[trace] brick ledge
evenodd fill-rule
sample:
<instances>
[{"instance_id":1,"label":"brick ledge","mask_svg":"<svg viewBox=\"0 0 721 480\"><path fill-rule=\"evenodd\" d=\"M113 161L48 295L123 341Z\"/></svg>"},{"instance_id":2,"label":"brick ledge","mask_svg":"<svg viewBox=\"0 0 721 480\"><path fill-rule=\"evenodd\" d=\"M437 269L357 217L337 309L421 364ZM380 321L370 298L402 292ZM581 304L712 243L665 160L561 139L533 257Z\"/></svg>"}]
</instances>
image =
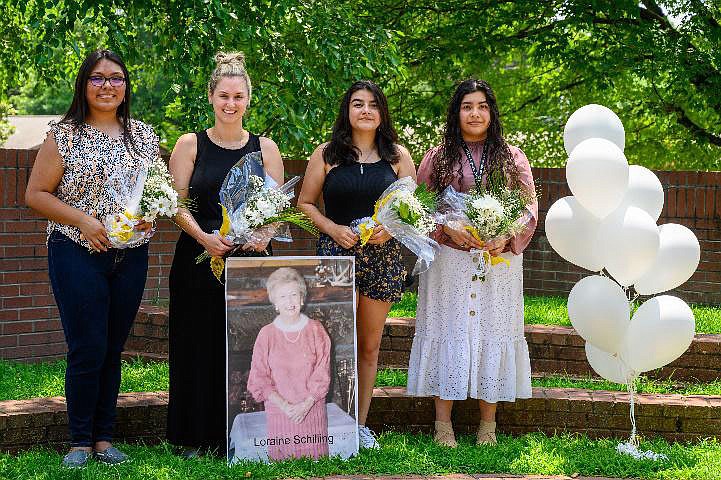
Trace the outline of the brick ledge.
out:
<instances>
[{"instance_id":1,"label":"brick ledge","mask_svg":"<svg viewBox=\"0 0 721 480\"><path fill-rule=\"evenodd\" d=\"M565 373L573 375L583 375L594 374L586 359L583 339L570 327L534 324L525 326L525 335L528 343L532 369L535 373ZM721 379L721 334L697 334L687 352L671 364L663 368L646 374L651 378L709 382ZM149 305L143 305L136 319L136 323L126 346L129 351L125 358L138 355L153 360L167 358L167 308ZM378 364L385 367L407 367L415 328L415 318L409 317L387 318L383 334Z\"/></svg>"},{"instance_id":2,"label":"brick ledge","mask_svg":"<svg viewBox=\"0 0 721 480\"><path fill-rule=\"evenodd\" d=\"M624 438L630 434L628 393L617 392L553 388L533 388L533 397L512 403L500 402L498 410L498 431L516 435L538 431L551 435L562 432L577 432L586 434L593 438L610 437ZM647 436L659 436L671 441L686 441L712 437L721 438L721 396L695 396L638 394L636 398L636 413L639 432ZM0 451L14 452L40 445L58 447L67 443L67 416L64 397L0 401ZM433 424L433 399L408 396L404 387L375 388L368 425L377 431L392 430L431 433ZM168 392L142 392L120 394L118 402L117 438L126 441L156 443L165 437ZM458 433L473 433L478 424L478 402L474 400L459 401L454 409L454 423Z\"/></svg>"}]
</instances>

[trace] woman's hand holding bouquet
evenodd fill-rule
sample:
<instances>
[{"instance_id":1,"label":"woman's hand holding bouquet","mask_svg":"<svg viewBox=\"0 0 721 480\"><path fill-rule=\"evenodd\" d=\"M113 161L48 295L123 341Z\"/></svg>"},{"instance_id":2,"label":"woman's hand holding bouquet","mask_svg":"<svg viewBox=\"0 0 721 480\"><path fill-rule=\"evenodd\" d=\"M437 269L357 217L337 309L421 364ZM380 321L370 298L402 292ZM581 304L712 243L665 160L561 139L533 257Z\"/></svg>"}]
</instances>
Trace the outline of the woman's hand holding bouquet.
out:
<instances>
[{"instance_id":1,"label":"woman's hand holding bouquet","mask_svg":"<svg viewBox=\"0 0 721 480\"><path fill-rule=\"evenodd\" d=\"M425 185L418 186L411 177L404 177L392 183L381 195L375 206L373 216L355 220L351 225L351 229L358 235L362 246L367 243L378 244L385 242L391 237L396 239L417 255L418 259L414 268L413 274L421 273L428 269L440 246L428 236L435 228L436 223L434 217L436 206L436 198L434 193L426 189Z\"/></svg>"},{"instance_id":2,"label":"woman's hand holding bouquet","mask_svg":"<svg viewBox=\"0 0 721 480\"><path fill-rule=\"evenodd\" d=\"M107 238L112 247L122 249L136 246L154 234L153 224L157 217L163 217L172 218L178 211L179 206L190 206L191 200L179 198L177 193L173 187L173 180L164 161L160 158L156 158L145 170L134 179L111 179L110 183L119 202L125 205L125 210L120 214L107 216L104 220L103 225L107 232Z\"/></svg>"},{"instance_id":3,"label":"woman's hand holding bouquet","mask_svg":"<svg viewBox=\"0 0 721 480\"><path fill-rule=\"evenodd\" d=\"M451 185L442 193L439 203L440 221L444 226L444 230L458 246L474 249L483 249L484 264L492 266L502 263L510 264L508 260L500 256L511 238L523 232L532 217L527 207L534 201L533 195L520 188L515 189L506 187L487 188L481 191L474 190L468 193L458 192Z\"/></svg>"},{"instance_id":4,"label":"woman's hand holding bouquet","mask_svg":"<svg viewBox=\"0 0 721 480\"><path fill-rule=\"evenodd\" d=\"M217 240L208 240L205 252L196 258L196 264L210 258L211 271L220 282L225 263L223 257L233 249L224 248L233 245L242 245L244 250L265 250L271 239L287 242L292 241L288 224L293 224L313 234L317 234L317 229L309 218L290 203L294 195L293 188L301 177L295 177L279 187L268 175L264 178L252 174L241 165L232 169L226 178L220 193L223 223L215 236Z\"/></svg>"}]
</instances>

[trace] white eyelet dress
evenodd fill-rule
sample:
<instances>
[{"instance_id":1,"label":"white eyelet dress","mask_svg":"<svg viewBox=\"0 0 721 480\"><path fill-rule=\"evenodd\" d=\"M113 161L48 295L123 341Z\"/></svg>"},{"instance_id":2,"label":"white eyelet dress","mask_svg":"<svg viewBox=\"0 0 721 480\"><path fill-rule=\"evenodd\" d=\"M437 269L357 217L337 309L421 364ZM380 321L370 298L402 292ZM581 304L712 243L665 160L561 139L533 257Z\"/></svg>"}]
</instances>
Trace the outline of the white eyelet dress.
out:
<instances>
[{"instance_id":1,"label":"white eyelet dress","mask_svg":"<svg viewBox=\"0 0 721 480\"><path fill-rule=\"evenodd\" d=\"M500 263L494 266L486 265L481 252L460 250L444 244L430 268L419 278L418 303L415 334L410 355L407 392L410 396L436 396L446 400L464 400L470 397L492 403L531 397L531 373L528 347L524 336L523 251L536 227L534 222L521 243L512 245L517 254L510 251L500 255L510 262L510 266ZM524 183L533 188L533 182L528 162L520 149L510 147L522 173ZM435 149L430 149L418 170L419 181L429 176ZM466 192L471 185L463 185L463 178L456 188ZM475 157L480 157L481 148L471 145ZM465 181L474 181L468 165ZM480 274L479 265L485 265L485 280ZM530 209L537 219L536 204Z\"/></svg>"},{"instance_id":2,"label":"white eyelet dress","mask_svg":"<svg viewBox=\"0 0 721 480\"><path fill-rule=\"evenodd\" d=\"M418 303L415 335L411 351L407 389L410 396L436 396L448 400L464 400L469 397L493 403L500 401L513 401L517 398L531 398L531 373L528 347L524 336L522 255L503 254L510 262L510 268L504 262L488 268L485 280L478 279L477 264L483 260L480 254L458 250L443 245L439 256L419 280Z\"/></svg>"}]
</instances>

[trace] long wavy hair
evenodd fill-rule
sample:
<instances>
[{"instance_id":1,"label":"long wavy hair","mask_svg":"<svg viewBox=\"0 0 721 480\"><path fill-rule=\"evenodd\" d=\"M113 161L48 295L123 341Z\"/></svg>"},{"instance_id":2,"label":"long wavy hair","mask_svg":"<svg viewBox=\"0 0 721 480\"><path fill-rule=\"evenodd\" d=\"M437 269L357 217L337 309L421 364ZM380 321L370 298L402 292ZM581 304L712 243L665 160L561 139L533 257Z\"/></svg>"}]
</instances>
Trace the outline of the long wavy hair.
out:
<instances>
[{"instance_id":1,"label":"long wavy hair","mask_svg":"<svg viewBox=\"0 0 721 480\"><path fill-rule=\"evenodd\" d=\"M490 111L490 121L485 142L488 154L483 170L487 179L492 180L498 178L508 181L509 185L513 188L518 186L518 171L513 159L510 149L503 136L503 130L496 98L491 86L484 80L469 79L460 83L453 94L448 109L443 141L433 160L434 169L431 175L431 186L433 190L440 192L453 182L454 178L463 178L463 163L467 161L463 151L463 141L460 123L460 110L462 101L466 95L479 91L484 92Z\"/></svg>"},{"instance_id":2,"label":"long wavy hair","mask_svg":"<svg viewBox=\"0 0 721 480\"><path fill-rule=\"evenodd\" d=\"M96 64L102 59L106 59L120 66L125 78L125 88L124 99L118 107L116 113L117 118L122 128L123 140L126 147L131 146L133 151L137 152L135 143L131 134L130 118L130 108L132 87L128 69L120 57L112 51L104 49L100 49L90 53L84 60L79 69L76 79L73 100L68 110L60 121L60 123L70 124L78 133L84 124L89 112L89 107L86 95L88 80Z\"/></svg>"},{"instance_id":3,"label":"long wavy hair","mask_svg":"<svg viewBox=\"0 0 721 480\"><path fill-rule=\"evenodd\" d=\"M351 95L357 91L364 89L371 92L378 107L380 115L380 124L376 132L375 139L376 148L380 157L393 164L397 163L401 157L397 146L398 136L391 122L387 100L380 88L374 82L367 80L355 81L345 93L341 101L339 114L334 124L330 141L323 151L323 160L330 165L346 165L355 163L359 160L360 150L352 142L352 129L349 117Z\"/></svg>"}]
</instances>

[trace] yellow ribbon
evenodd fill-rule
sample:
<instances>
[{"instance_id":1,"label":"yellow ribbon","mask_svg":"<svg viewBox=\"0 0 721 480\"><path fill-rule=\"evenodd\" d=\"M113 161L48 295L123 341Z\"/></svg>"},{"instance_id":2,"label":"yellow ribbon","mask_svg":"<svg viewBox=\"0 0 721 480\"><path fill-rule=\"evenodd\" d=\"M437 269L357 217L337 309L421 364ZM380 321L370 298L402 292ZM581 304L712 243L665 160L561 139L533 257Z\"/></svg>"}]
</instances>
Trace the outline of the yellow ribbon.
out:
<instances>
[{"instance_id":1,"label":"yellow ribbon","mask_svg":"<svg viewBox=\"0 0 721 480\"><path fill-rule=\"evenodd\" d=\"M491 256L489 252L484 250L484 261L488 264L489 262L492 267L501 263L505 263L509 268L510 266L510 261L507 259L503 257L499 256Z\"/></svg>"},{"instance_id":2,"label":"yellow ribbon","mask_svg":"<svg viewBox=\"0 0 721 480\"><path fill-rule=\"evenodd\" d=\"M107 234L111 237L118 239L120 242L125 243L131 239L134 233L134 225L125 221L121 222L116 217L111 223L111 231ZM127 220L133 221L140 220L142 217L133 214L126 209L121 216L126 216Z\"/></svg>"},{"instance_id":3,"label":"yellow ribbon","mask_svg":"<svg viewBox=\"0 0 721 480\"><path fill-rule=\"evenodd\" d=\"M360 235L360 240L361 246L364 246L368 241L372 235L373 233L373 228L369 227L367 222L364 222L359 225Z\"/></svg>"},{"instance_id":4,"label":"yellow ribbon","mask_svg":"<svg viewBox=\"0 0 721 480\"><path fill-rule=\"evenodd\" d=\"M213 256L210 261L210 266L211 270L218 281L221 281L222 272L223 272L225 263L223 258L219 257ZM231 225L229 215L227 210L225 206L221 205L223 221L219 230L219 234L223 237L230 233Z\"/></svg>"},{"instance_id":5,"label":"yellow ribbon","mask_svg":"<svg viewBox=\"0 0 721 480\"><path fill-rule=\"evenodd\" d=\"M498 256L491 256L487 250L484 250L483 253L485 263L493 266L497 265L501 263L505 263L510 268L510 261L504 257ZM479 234L476 228L472 226L465 226L464 229L471 233L474 238L479 242L484 243L481 239Z\"/></svg>"},{"instance_id":6,"label":"yellow ribbon","mask_svg":"<svg viewBox=\"0 0 721 480\"><path fill-rule=\"evenodd\" d=\"M384 197L376 202L374 206L374 213L371 218L374 223L378 226L377 215L379 210L393 198L398 192L398 190L394 190ZM369 227L368 222L364 222L359 225L360 237L360 243L363 247L368 241L372 235L373 231L373 228Z\"/></svg>"}]
</instances>

